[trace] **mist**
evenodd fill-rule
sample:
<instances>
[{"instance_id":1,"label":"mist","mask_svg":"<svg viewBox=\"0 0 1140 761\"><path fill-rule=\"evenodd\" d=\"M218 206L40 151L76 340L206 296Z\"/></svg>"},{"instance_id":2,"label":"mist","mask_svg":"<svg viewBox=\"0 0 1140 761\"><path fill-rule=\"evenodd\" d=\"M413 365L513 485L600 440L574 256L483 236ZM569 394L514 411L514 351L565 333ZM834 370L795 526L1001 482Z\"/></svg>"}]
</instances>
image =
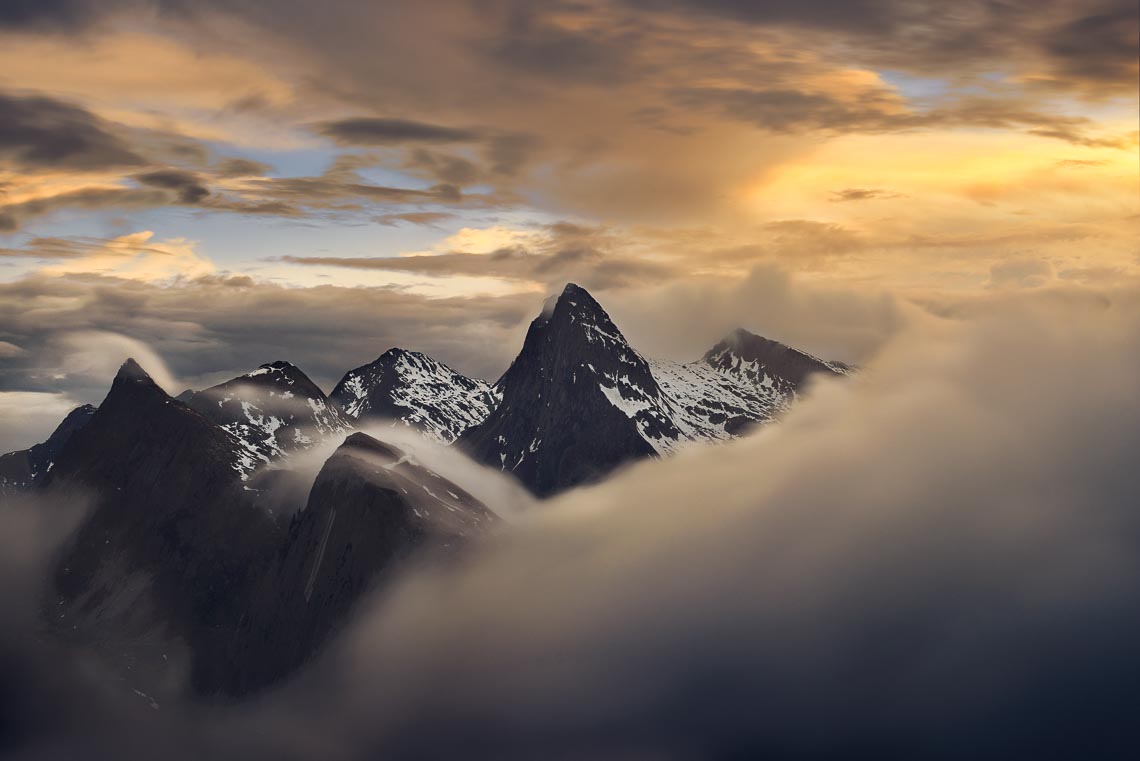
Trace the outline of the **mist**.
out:
<instances>
[{"instance_id":1,"label":"mist","mask_svg":"<svg viewBox=\"0 0 1140 761\"><path fill-rule=\"evenodd\" d=\"M973 320L917 322L885 346L875 363L854 380L821 383L779 423L747 439L632 466L607 481L535 506L519 521L444 570L421 570L366 603L354 623L315 664L278 691L226 711L162 706L159 736L173 744L193 727L195 753L234 758L711 758L1016 758L1128 757L1140 666L1140 514L1134 462L1140 439L1135 379L1140 376L1140 313L1133 299L1101 303L1019 300ZM22 749L35 754L59 741L55 731L26 739ZM115 736L131 737L140 715L116 716ZM74 699L67 691L55 695L65 707Z\"/></svg>"}]
</instances>

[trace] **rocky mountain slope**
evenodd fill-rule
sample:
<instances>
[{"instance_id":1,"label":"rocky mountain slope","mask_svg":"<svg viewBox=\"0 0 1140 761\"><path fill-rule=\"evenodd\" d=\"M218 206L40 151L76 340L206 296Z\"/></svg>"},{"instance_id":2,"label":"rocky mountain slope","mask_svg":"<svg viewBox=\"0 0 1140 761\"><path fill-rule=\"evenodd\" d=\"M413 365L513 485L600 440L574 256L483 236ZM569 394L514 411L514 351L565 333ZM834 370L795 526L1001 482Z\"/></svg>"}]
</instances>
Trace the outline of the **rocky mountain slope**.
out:
<instances>
[{"instance_id":1,"label":"rocky mountain slope","mask_svg":"<svg viewBox=\"0 0 1140 761\"><path fill-rule=\"evenodd\" d=\"M811 375L850 373L848 366L826 361L742 330L737 330L694 363L647 361L628 342L603 308L582 288L570 283L531 325L521 352L496 386L503 402L480 424L467 430L458 443L478 461L512 473L539 497L600 478L622 464L640 458L666 454L692 441L729 439L775 417L793 401Z\"/></svg>"},{"instance_id":2,"label":"rocky mountain slope","mask_svg":"<svg viewBox=\"0 0 1140 761\"><path fill-rule=\"evenodd\" d=\"M464 376L446 365L418 352L394 348L387 351L373 362L348 372L330 394L330 400L354 420L365 422L382 421L418 429L430 438L449 445L466 429L483 421L499 403L500 395L489 382Z\"/></svg>"},{"instance_id":3,"label":"rocky mountain slope","mask_svg":"<svg viewBox=\"0 0 1140 761\"><path fill-rule=\"evenodd\" d=\"M530 326L522 350L497 385L503 400L484 422L468 430L458 442L474 459L511 472L540 497L599 477L625 462L668 451L683 435L671 418L669 404L645 359L632 348L598 303L583 289L570 283Z\"/></svg>"},{"instance_id":4,"label":"rocky mountain slope","mask_svg":"<svg viewBox=\"0 0 1140 761\"><path fill-rule=\"evenodd\" d=\"M294 452L308 449L327 437L344 435L353 427L352 423L300 369L288 362L279 361L262 365L254 371L199 392L186 392L177 398L233 435L244 444L249 454L247 470L265 463L274 462Z\"/></svg>"},{"instance_id":5,"label":"rocky mountain slope","mask_svg":"<svg viewBox=\"0 0 1140 761\"><path fill-rule=\"evenodd\" d=\"M366 590L392 577L399 567L426 552L437 558L449 556L496 524L496 515L460 487L415 462L407 453L361 433L355 433L329 458L313 484L306 507L294 516L274 565L251 596L232 661L238 665L226 690L237 695L270 684L309 658L349 614L353 604Z\"/></svg>"},{"instance_id":6,"label":"rocky mountain slope","mask_svg":"<svg viewBox=\"0 0 1140 761\"><path fill-rule=\"evenodd\" d=\"M127 360L114 379L110 391L88 423L67 440L43 486L50 496L89 504L89 511L61 555L55 577L56 598L49 617L57 632L91 643L126 670L157 675L179 666L197 690L211 692L229 668L224 656L251 586L279 540L280 532L267 514L253 505L242 483L244 448L233 436L197 412L170 397L132 360Z\"/></svg>"},{"instance_id":7,"label":"rocky mountain slope","mask_svg":"<svg viewBox=\"0 0 1140 761\"><path fill-rule=\"evenodd\" d=\"M93 405L83 405L71 411L56 428L48 439L27 449L11 452L0 456L0 496L28 488L42 481L52 469L55 461L63 447L74 433L86 425L97 410Z\"/></svg>"}]
</instances>

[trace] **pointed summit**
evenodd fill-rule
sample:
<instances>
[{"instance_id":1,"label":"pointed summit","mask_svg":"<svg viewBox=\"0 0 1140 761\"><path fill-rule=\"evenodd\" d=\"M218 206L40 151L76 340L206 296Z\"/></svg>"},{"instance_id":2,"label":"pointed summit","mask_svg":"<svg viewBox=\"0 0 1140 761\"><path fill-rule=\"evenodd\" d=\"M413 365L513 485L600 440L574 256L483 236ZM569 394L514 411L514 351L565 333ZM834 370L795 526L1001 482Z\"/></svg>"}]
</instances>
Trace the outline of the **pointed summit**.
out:
<instances>
[{"instance_id":1,"label":"pointed summit","mask_svg":"<svg viewBox=\"0 0 1140 761\"><path fill-rule=\"evenodd\" d=\"M590 342L607 340L615 344L619 342L627 345L624 337L614 324L604 309L587 290L573 283L567 283L559 295L547 300L542 313L531 325L550 325L560 332L569 329L576 329L586 333Z\"/></svg>"},{"instance_id":2,"label":"pointed summit","mask_svg":"<svg viewBox=\"0 0 1140 761\"><path fill-rule=\"evenodd\" d=\"M28 488L41 482L53 468L56 458L73 435L87 424L96 411L94 406L87 404L73 409L55 429L48 439L29 448L0 455L0 495Z\"/></svg>"},{"instance_id":3,"label":"pointed summit","mask_svg":"<svg viewBox=\"0 0 1140 761\"><path fill-rule=\"evenodd\" d=\"M141 632L169 632L169 640L189 649L192 683L212 692L215 673L229 669L219 651L218 631L233 630L241 616L250 578L275 549L277 530L270 517L255 508L241 478L247 473L245 455L239 442L203 416L176 401L149 380L135 362L127 362L105 399L83 427L70 436L44 481L44 488L66 495L79 489L91 506L62 553L54 578L58 607L53 604L51 620L60 630L107 646L108 652L125 653L137 646ZM163 668L157 661L147 667Z\"/></svg>"},{"instance_id":4,"label":"pointed summit","mask_svg":"<svg viewBox=\"0 0 1140 761\"><path fill-rule=\"evenodd\" d=\"M483 421L498 403L499 397L488 382L465 376L442 363L422 353L392 347L371 363L349 371L331 392L330 401L351 418L362 421L407 426L421 431L430 438L445 444L453 442L464 430Z\"/></svg>"},{"instance_id":5,"label":"pointed summit","mask_svg":"<svg viewBox=\"0 0 1140 761\"><path fill-rule=\"evenodd\" d=\"M242 441L253 456L263 462L272 462L296 451L309 449L328 435L341 435L352 428L351 422L334 406L330 404L323 391L298 367L286 361L274 361L260 366L255 370L203 391L179 397L191 407Z\"/></svg>"},{"instance_id":6,"label":"pointed summit","mask_svg":"<svg viewBox=\"0 0 1140 761\"><path fill-rule=\"evenodd\" d=\"M742 328L737 328L705 354L701 360L721 373L760 386L771 386L786 395L793 396L799 391L810 375L817 374L849 374L850 368L842 363L828 362L812 355L784 344L752 333Z\"/></svg>"},{"instance_id":7,"label":"pointed summit","mask_svg":"<svg viewBox=\"0 0 1140 761\"><path fill-rule=\"evenodd\" d=\"M127 381L148 381L153 382L151 376L132 358L127 358L120 367L115 377L116 381L120 380Z\"/></svg>"},{"instance_id":8,"label":"pointed summit","mask_svg":"<svg viewBox=\"0 0 1140 761\"><path fill-rule=\"evenodd\" d=\"M462 446L478 460L514 474L536 494L544 496L600 477L626 461L667 451L681 435L669 418L667 403L645 360L631 346L597 301L583 288L571 283L530 325L523 348L497 385L504 399L485 422L463 435Z\"/></svg>"}]
</instances>

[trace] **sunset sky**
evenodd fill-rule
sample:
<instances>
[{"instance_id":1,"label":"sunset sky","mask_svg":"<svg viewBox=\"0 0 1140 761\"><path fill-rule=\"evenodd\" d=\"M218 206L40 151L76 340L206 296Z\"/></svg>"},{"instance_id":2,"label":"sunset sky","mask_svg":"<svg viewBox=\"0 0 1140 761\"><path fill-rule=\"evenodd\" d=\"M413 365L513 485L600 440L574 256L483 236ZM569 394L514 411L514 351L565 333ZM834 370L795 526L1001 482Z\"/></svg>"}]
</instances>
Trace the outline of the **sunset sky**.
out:
<instances>
[{"instance_id":1,"label":"sunset sky","mask_svg":"<svg viewBox=\"0 0 1140 761\"><path fill-rule=\"evenodd\" d=\"M325 385L394 344L425 351L465 372L494 379L506 366L546 293L570 279L590 289L640 349L690 360L736 324L844 361L864 361L908 309L946 316L1021 289L1085 294L1134 284L1139 274L1138 11L1134 0L772 0L579 0L575 1L467 0L308 3L261 0L53 0L0 4L0 408L29 414L28 434L48 429L73 402L99 400L109 377L98 374L132 352L154 351L181 387L215 381L287 357Z\"/></svg>"}]
</instances>

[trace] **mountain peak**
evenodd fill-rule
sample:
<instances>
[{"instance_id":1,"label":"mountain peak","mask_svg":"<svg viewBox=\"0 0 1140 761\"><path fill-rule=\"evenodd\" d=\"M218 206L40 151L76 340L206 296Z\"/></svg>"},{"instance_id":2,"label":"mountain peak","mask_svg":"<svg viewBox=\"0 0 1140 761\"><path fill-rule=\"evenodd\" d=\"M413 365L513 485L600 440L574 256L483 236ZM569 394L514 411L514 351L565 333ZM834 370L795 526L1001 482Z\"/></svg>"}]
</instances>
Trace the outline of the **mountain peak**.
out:
<instances>
[{"instance_id":1,"label":"mountain peak","mask_svg":"<svg viewBox=\"0 0 1140 761\"><path fill-rule=\"evenodd\" d=\"M569 282L552 306L549 299L542 314L531 323L522 349L498 383L503 402L484 422L464 433L463 447L479 461L512 472L534 493L543 496L568 487L596 479L628 460L668 450L680 434L668 419L666 401L645 360L630 345L602 307L581 287Z\"/></svg>"},{"instance_id":2,"label":"mountain peak","mask_svg":"<svg viewBox=\"0 0 1140 761\"><path fill-rule=\"evenodd\" d=\"M337 451L353 449L379 455L390 462L396 462L405 456L402 450L382 442L362 432L356 432L349 435Z\"/></svg>"},{"instance_id":3,"label":"mountain peak","mask_svg":"<svg viewBox=\"0 0 1140 761\"><path fill-rule=\"evenodd\" d=\"M132 358L127 358L120 367L115 377L116 381L120 380L127 381L153 381L147 372Z\"/></svg>"},{"instance_id":4,"label":"mountain peak","mask_svg":"<svg viewBox=\"0 0 1140 761\"><path fill-rule=\"evenodd\" d=\"M573 282L568 282L564 287L561 296L563 298L579 296L583 296L593 300L591 296L586 289Z\"/></svg>"},{"instance_id":5,"label":"mountain peak","mask_svg":"<svg viewBox=\"0 0 1140 761\"><path fill-rule=\"evenodd\" d=\"M391 347L382 354L377 360L379 362L386 362L398 360L404 357L427 357L421 353L399 347Z\"/></svg>"},{"instance_id":6,"label":"mountain peak","mask_svg":"<svg viewBox=\"0 0 1140 761\"><path fill-rule=\"evenodd\" d=\"M777 389L785 395L794 395L811 374L843 374L845 366L827 362L807 353L774 340L754 334L742 328L737 328L706 353L701 361L724 375L745 379L751 384L769 386Z\"/></svg>"},{"instance_id":7,"label":"mountain peak","mask_svg":"<svg viewBox=\"0 0 1140 761\"><path fill-rule=\"evenodd\" d=\"M567 283L555 302L555 309L562 308L579 313L588 311L604 313L604 309L588 291L574 283Z\"/></svg>"},{"instance_id":8,"label":"mountain peak","mask_svg":"<svg viewBox=\"0 0 1140 761\"><path fill-rule=\"evenodd\" d=\"M466 377L439 361L419 352L393 346L372 362L349 371L333 389L329 399L350 417L404 425L424 431L428 436L444 443L451 443L462 431L483 420L497 404L498 398L493 388L485 381Z\"/></svg>"},{"instance_id":9,"label":"mountain peak","mask_svg":"<svg viewBox=\"0 0 1140 761\"><path fill-rule=\"evenodd\" d=\"M751 332L742 327L737 327L718 343L709 354L726 348L737 351L754 351L766 349L788 348L782 343Z\"/></svg>"},{"instance_id":10,"label":"mountain peak","mask_svg":"<svg viewBox=\"0 0 1140 761\"><path fill-rule=\"evenodd\" d=\"M259 369L268 370L282 370L297 369L295 365L290 362L282 360L279 360L263 364L259 366Z\"/></svg>"}]
</instances>

